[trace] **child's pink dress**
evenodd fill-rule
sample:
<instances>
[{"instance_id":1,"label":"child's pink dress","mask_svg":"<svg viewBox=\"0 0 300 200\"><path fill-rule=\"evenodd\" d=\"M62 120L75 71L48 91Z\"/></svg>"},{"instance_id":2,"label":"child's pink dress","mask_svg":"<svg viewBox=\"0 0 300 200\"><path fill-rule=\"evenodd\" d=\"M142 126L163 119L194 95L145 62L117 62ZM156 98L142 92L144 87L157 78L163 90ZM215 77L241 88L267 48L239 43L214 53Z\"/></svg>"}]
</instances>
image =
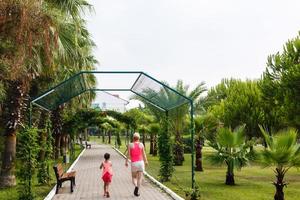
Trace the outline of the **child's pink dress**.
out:
<instances>
[{"instance_id":1,"label":"child's pink dress","mask_svg":"<svg viewBox=\"0 0 300 200\"><path fill-rule=\"evenodd\" d=\"M104 162L102 163L103 167L102 174L102 178L105 183L110 183L112 180L113 173L112 172L112 164L109 160L108 162Z\"/></svg>"}]
</instances>

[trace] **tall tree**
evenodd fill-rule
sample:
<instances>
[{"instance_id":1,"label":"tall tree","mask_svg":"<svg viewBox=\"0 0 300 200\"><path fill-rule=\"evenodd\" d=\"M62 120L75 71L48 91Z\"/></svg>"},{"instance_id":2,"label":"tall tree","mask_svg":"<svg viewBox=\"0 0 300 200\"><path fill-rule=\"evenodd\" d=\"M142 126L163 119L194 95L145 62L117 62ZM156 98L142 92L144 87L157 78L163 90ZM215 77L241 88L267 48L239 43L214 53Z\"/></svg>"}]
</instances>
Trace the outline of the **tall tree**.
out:
<instances>
[{"instance_id":1,"label":"tall tree","mask_svg":"<svg viewBox=\"0 0 300 200\"><path fill-rule=\"evenodd\" d=\"M19 126L23 112L26 107L26 100L28 96L30 81L40 74L43 69L39 60L43 54L49 64L51 59L51 48L54 43L55 37L51 25L52 17L47 14L40 2L34 1L27 1L13 0L15 1L3 0L0 5L0 10L2 14L0 18L0 64L1 68L0 81L5 82L7 90L7 97L5 103L5 109L3 113L3 118L6 124L5 131L5 146L2 165L1 167L0 182L0 186L11 186L16 184L14 172L15 168L16 140L16 132ZM43 51L38 51L42 47Z\"/></svg>"},{"instance_id":2,"label":"tall tree","mask_svg":"<svg viewBox=\"0 0 300 200\"><path fill-rule=\"evenodd\" d=\"M78 13L83 7L88 6L87 2L83 0L73 1L69 0L55 1L51 0L41 1L27 0L29 1L13 0L3 0L0 5L0 10L2 14L0 18L0 66L1 68L0 81L5 83L7 90L7 97L3 114L3 118L6 124L5 137L5 147L1 171L0 180L1 186L8 186L15 185L14 167L16 143L16 132L20 123L22 115L24 116L23 111L26 107L26 98L28 98L28 94L31 82L33 80L50 69L60 68L59 63L53 64L58 60L55 52L59 52L60 48L56 48L62 43L58 39L58 34L60 31L61 23L72 16L75 20L73 14Z\"/></svg>"},{"instance_id":3,"label":"tall tree","mask_svg":"<svg viewBox=\"0 0 300 200\"><path fill-rule=\"evenodd\" d=\"M290 126L300 129L300 66L300 40L299 35L297 37L288 41L285 45L282 53L277 53L268 57L267 68L263 75L261 86L263 92L263 96L268 104L272 106L275 106L276 112L272 110L273 115L269 115L273 120L270 122L269 126L274 125L277 130L283 126L285 127ZM285 118L278 118L282 113ZM279 124L279 126L275 124Z\"/></svg>"},{"instance_id":4,"label":"tall tree","mask_svg":"<svg viewBox=\"0 0 300 200\"><path fill-rule=\"evenodd\" d=\"M257 81L253 81L249 80L244 81L233 79L229 80L225 79L218 85L210 90L208 94L207 100L210 104L208 112L213 114L216 117L223 123L225 127L236 127L241 125L246 124L245 131L247 138L250 139L253 137L260 137L258 124L263 121L262 120L263 115L262 111L262 107L261 90L259 89Z\"/></svg>"}]
</instances>

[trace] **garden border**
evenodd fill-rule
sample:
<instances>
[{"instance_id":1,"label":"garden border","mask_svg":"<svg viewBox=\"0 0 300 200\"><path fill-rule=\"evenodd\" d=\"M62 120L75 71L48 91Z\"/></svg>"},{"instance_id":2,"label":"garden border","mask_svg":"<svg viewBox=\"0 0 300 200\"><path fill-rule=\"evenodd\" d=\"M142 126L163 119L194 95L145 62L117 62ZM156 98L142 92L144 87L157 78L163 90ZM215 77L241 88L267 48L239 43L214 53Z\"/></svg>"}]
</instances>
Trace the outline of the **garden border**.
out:
<instances>
[{"instance_id":1,"label":"garden border","mask_svg":"<svg viewBox=\"0 0 300 200\"><path fill-rule=\"evenodd\" d=\"M44 199L45 200L50 200L55 196L56 188L56 183L55 185L52 189ZM78 161L79 159L85 151L87 149L85 148L84 148L76 159L72 164L67 171L68 172L72 171L72 170Z\"/></svg>"},{"instance_id":2,"label":"garden border","mask_svg":"<svg viewBox=\"0 0 300 200\"><path fill-rule=\"evenodd\" d=\"M151 181L155 184L161 189L165 192L171 197L175 200L185 200L169 188L168 187L164 185L160 182L150 175L145 171L144 170L144 175ZM126 158L126 156L119 150L113 146L112 147L113 149L119 153L122 157ZM131 162L130 159L129 162Z\"/></svg>"}]
</instances>

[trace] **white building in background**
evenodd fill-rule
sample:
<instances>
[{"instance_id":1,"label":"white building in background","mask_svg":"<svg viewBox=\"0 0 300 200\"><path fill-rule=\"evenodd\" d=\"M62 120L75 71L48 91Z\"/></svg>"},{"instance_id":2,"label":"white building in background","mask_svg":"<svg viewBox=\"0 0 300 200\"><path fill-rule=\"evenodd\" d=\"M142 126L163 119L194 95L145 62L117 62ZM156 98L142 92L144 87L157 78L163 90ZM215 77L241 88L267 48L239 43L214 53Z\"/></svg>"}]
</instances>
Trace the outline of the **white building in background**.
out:
<instances>
[{"instance_id":1,"label":"white building in background","mask_svg":"<svg viewBox=\"0 0 300 200\"><path fill-rule=\"evenodd\" d=\"M98 108L102 110L112 110L123 113L124 112L127 110L126 107L126 105L130 102L126 100L119 97L119 95L106 92L97 92L96 97L96 98L92 104L92 108Z\"/></svg>"}]
</instances>

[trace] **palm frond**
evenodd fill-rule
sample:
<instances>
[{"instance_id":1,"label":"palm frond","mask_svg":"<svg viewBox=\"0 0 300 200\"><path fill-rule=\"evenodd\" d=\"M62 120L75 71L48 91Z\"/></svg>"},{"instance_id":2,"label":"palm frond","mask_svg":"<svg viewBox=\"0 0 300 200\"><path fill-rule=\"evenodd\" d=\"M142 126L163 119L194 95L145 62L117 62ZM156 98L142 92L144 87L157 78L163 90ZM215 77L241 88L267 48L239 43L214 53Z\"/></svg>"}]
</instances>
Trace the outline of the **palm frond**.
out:
<instances>
[{"instance_id":1,"label":"palm frond","mask_svg":"<svg viewBox=\"0 0 300 200\"><path fill-rule=\"evenodd\" d=\"M263 129L262 132L266 139L269 148L265 148L260 154L261 162L262 163L266 166L270 166L272 165L286 167L300 166L300 147L298 143L297 145L297 131L294 129L288 129L280 131L278 133L273 136L269 136Z\"/></svg>"}]
</instances>

